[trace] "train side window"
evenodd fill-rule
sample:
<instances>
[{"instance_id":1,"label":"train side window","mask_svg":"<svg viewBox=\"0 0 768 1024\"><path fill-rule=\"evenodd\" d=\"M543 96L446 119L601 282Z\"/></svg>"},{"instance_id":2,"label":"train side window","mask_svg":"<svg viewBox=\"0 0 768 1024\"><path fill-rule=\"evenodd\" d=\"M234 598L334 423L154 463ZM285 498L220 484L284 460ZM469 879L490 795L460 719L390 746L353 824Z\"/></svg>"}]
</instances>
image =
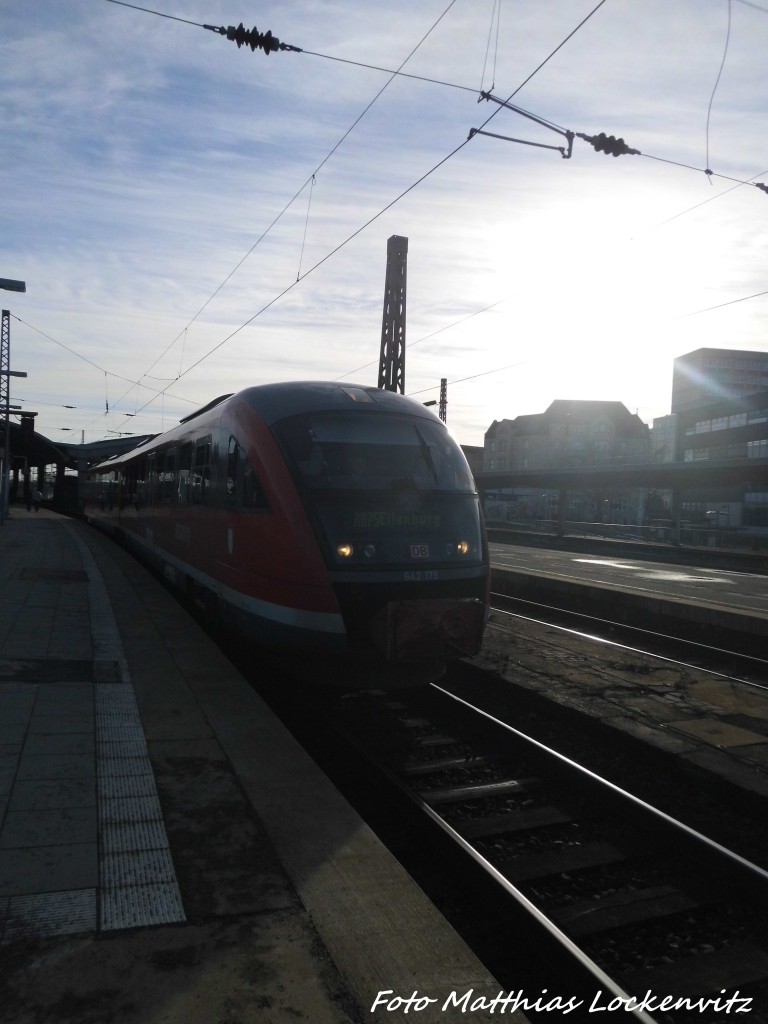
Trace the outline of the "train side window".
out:
<instances>
[{"instance_id":1,"label":"train side window","mask_svg":"<svg viewBox=\"0 0 768 1024\"><path fill-rule=\"evenodd\" d=\"M161 503L168 504L174 502L175 492L176 449L168 449L165 454L165 466L160 478L160 485L159 490Z\"/></svg>"},{"instance_id":2,"label":"train side window","mask_svg":"<svg viewBox=\"0 0 768 1024\"><path fill-rule=\"evenodd\" d=\"M125 467L120 505L121 510L134 504L137 492L138 466L136 460L130 460Z\"/></svg>"},{"instance_id":3,"label":"train side window","mask_svg":"<svg viewBox=\"0 0 768 1024\"><path fill-rule=\"evenodd\" d=\"M194 449L194 463L192 469L192 501L197 504L207 503L209 499L211 451L211 439L210 435L196 441Z\"/></svg>"},{"instance_id":4,"label":"train side window","mask_svg":"<svg viewBox=\"0 0 768 1024\"><path fill-rule=\"evenodd\" d=\"M116 501L118 485L118 475L115 470L98 473L89 479L90 496L91 500L95 500L101 510L112 509Z\"/></svg>"},{"instance_id":5,"label":"train side window","mask_svg":"<svg viewBox=\"0 0 768 1024\"><path fill-rule=\"evenodd\" d=\"M267 499L259 480L246 454L235 437L230 435L228 446L225 493L227 506L266 510L268 506Z\"/></svg>"},{"instance_id":6,"label":"train side window","mask_svg":"<svg viewBox=\"0 0 768 1024\"><path fill-rule=\"evenodd\" d=\"M148 458L145 455L138 460L136 481L133 504L137 510L141 507L148 505L149 493Z\"/></svg>"},{"instance_id":7,"label":"train side window","mask_svg":"<svg viewBox=\"0 0 768 1024\"><path fill-rule=\"evenodd\" d=\"M190 488L191 482L190 477L192 466L193 446L190 441L181 446L179 450L179 463L177 487L177 502L180 504L188 503L191 499Z\"/></svg>"},{"instance_id":8,"label":"train side window","mask_svg":"<svg viewBox=\"0 0 768 1024\"><path fill-rule=\"evenodd\" d=\"M242 503L244 507L248 508L265 510L269 509L267 499L260 482L250 462L246 458L243 465L243 476Z\"/></svg>"},{"instance_id":9,"label":"train side window","mask_svg":"<svg viewBox=\"0 0 768 1024\"><path fill-rule=\"evenodd\" d=\"M162 450L149 455L148 496L148 501L152 506L160 503L162 499L161 494L161 484L165 463L165 454Z\"/></svg>"},{"instance_id":10,"label":"train side window","mask_svg":"<svg viewBox=\"0 0 768 1024\"><path fill-rule=\"evenodd\" d=\"M225 492L226 502L229 506L237 504L237 486L239 473L240 455L240 447L238 441L232 436L229 437L228 447L225 486Z\"/></svg>"}]
</instances>

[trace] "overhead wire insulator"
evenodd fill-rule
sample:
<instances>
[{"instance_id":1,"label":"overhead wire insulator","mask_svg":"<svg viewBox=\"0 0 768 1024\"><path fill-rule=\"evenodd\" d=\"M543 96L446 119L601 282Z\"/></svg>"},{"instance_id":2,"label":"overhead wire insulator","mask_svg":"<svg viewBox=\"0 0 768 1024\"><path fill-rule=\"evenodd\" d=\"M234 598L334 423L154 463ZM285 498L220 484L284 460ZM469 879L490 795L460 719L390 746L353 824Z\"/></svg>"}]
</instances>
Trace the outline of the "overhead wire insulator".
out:
<instances>
[{"instance_id":1,"label":"overhead wire insulator","mask_svg":"<svg viewBox=\"0 0 768 1024\"><path fill-rule=\"evenodd\" d=\"M279 50L301 52L300 48L282 42L268 30L260 33L255 25L253 29L245 29L242 21L236 28L232 26L226 28L207 25L203 25L204 28L224 36L229 40L237 43L238 48L245 46L250 46L251 50L261 49L268 55Z\"/></svg>"},{"instance_id":2,"label":"overhead wire insulator","mask_svg":"<svg viewBox=\"0 0 768 1024\"><path fill-rule=\"evenodd\" d=\"M591 136L581 133L576 133L578 137L589 143L594 147L596 151L617 157L621 155L641 155L640 151L629 147L622 138L618 138L601 133L595 136Z\"/></svg>"}]
</instances>

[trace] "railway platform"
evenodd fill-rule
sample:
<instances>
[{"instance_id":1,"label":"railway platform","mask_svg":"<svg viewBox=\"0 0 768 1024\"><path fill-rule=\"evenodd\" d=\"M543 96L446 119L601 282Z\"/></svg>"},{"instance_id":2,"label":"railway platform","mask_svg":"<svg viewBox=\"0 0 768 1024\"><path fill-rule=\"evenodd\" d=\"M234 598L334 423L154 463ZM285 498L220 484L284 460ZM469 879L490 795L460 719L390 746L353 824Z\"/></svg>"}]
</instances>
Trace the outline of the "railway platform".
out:
<instances>
[{"instance_id":1,"label":"railway platform","mask_svg":"<svg viewBox=\"0 0 768 1024\"><path fill-rule=\"evenodd\" d=\"M475 1019L463 1010L441 1011L443 1000L455 991L495 996L501 988L215 645L154 578L119 548L84 524L44 510L35 513L14 507L0 530L0 1020L21 1024L43 1020L76 1021L80 1024L217 1024L311 1020L315 1024L397 1020L414 993L431 1000L417 1009L421 1022Z\"/></svg>"}]
</instances>

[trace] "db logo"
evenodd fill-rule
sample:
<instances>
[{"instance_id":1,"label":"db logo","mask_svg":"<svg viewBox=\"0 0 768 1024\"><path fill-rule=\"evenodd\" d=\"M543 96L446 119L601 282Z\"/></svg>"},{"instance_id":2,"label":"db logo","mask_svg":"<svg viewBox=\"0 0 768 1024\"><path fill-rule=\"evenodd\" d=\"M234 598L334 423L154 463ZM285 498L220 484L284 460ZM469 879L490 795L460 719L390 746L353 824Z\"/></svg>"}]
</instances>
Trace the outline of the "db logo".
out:
<instances>
[{"instance_id":1,"label":"db logo","mask_svg":"<svg viewBox=\"0 0 768 1024\"><path fill-rule=\"evenodd\" d=\"M410 544L410 556L413 558L429 558L429 549L427 544Z\"/></svg>"}]
</instances>

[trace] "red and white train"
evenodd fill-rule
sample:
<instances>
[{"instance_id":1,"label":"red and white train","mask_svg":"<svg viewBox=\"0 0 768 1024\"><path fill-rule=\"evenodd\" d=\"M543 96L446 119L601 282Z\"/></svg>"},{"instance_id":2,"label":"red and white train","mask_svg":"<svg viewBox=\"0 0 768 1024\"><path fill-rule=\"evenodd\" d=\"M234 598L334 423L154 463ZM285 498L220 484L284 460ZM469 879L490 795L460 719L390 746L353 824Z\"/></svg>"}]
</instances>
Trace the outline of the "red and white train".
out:
<instances>
[{"instance_id":1,"label":"red and white train","mask_svg":"<svg viewBox=\"0 0 768 1024\"><path fill-rule=\"evenodd\" d=\"M431 665L478 651L488 614L489 575L488 552L478 494L465 457L441 421L419 403L385 390L339 383L305 382L257 386L220 398L181 421L180 425L131 451L91 468L86 487L86 518L121 539L177 586L259 645L290 653L339 653L392 666Z\"/></svg>"}]
</instances>

